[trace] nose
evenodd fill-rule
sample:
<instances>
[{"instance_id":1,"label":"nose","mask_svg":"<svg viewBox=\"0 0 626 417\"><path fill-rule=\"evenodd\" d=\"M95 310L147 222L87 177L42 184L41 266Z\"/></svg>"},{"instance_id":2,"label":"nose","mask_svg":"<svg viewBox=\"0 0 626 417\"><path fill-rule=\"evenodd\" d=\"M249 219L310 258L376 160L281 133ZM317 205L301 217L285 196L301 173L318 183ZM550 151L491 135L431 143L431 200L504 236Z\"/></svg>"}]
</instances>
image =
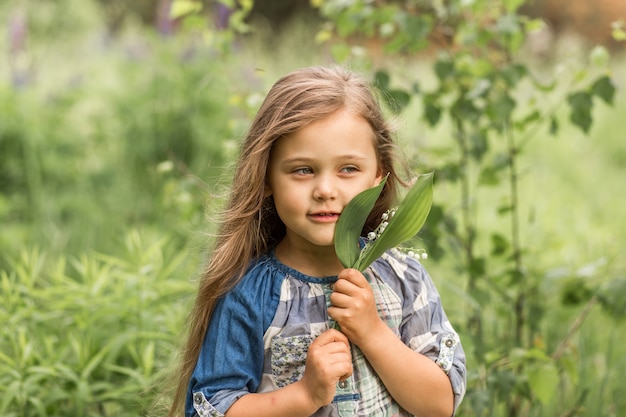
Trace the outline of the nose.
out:
<instances>
[{"instance_id":1,"label":"nose","mask_svg":"<svg viewBox=\"0 0 626 417\"><path fill-rule=\"evenodd\" d=\"M335 179L330 175L320 175L317 179L313 192L313 198L318 201L333 200L337 197L337 185Z\"/></svg>"}]
</instances>

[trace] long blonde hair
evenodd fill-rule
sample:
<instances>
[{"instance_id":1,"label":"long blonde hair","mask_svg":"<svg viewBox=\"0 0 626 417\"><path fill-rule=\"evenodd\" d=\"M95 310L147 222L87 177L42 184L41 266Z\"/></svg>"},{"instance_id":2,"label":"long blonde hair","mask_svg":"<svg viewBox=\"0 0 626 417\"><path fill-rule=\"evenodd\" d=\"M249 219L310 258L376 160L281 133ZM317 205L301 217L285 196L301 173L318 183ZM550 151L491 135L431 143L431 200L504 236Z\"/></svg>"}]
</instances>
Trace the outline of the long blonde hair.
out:
<instances>
[{"instance_id":1,"label":"long blonde hair","mask_svg":"<svg viewBox=\"0 0 626 417\"><path fill-rule=\"evenodd\" d=\"M376 227L383 212L393 206L398 185L404 183L397 174L391 130L367 81L361 76L338 66L326 67L308 67L294 71L279 79L270 90L251 125L241 149L240 157L237 164L229 200L223 213L223 220L208 263L202 274L196 299L188 320L188 338L183 350L174 399L168 415L173 416L184 407L187 387L198 358L212 312L219 298L235 286L244 274L250 262L268 251L284 237L285 228L275 211L272 198L266 197L264 188L271 149L276 140L300 129L312 122L328 116L340 109L346 108L369 123L376 137L375 144L380 171L389 174L387 182L364 228L364 233Z\"/></svg>"}]
</instances>

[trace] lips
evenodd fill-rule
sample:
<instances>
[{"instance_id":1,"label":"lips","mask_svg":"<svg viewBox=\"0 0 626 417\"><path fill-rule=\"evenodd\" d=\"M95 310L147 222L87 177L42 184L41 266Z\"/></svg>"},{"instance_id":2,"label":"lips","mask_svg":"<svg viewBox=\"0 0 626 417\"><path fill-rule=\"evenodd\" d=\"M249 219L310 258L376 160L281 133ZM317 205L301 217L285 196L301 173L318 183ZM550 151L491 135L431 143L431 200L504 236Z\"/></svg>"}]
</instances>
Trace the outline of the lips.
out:
<instances>
[{"instance_id":1,"label":"lips","mask_svg":"<svg viewBox=\"0 0 626 417\"><path fill-rule=\"evenodd\" d=\"M313 213L309 214L309 217L316 221L321 222L333 222L337 221L340 215L340 213L334 212L315 212L317 213Z\"/></svg>"}]
</instances>

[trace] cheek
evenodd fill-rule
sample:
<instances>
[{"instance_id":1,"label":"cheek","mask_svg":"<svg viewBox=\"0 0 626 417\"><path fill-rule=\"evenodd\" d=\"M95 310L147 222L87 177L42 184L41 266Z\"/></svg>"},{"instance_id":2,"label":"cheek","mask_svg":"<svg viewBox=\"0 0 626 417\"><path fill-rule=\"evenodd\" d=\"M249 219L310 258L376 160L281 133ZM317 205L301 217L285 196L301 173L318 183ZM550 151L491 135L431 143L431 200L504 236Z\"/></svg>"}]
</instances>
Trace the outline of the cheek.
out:
<instances>
[{"instance_id":1,"label":"cheek","mask_svg":"<svg viewBox=\"0 0 626 417\"><path fill-rule=\"evenodd\" d=\"M289 197L278 193L278 195L274 194L274 203L276 211L281 219L282 220L285 216L298 211L298 198L295 196Z\"/></svg>"}]
</instances>

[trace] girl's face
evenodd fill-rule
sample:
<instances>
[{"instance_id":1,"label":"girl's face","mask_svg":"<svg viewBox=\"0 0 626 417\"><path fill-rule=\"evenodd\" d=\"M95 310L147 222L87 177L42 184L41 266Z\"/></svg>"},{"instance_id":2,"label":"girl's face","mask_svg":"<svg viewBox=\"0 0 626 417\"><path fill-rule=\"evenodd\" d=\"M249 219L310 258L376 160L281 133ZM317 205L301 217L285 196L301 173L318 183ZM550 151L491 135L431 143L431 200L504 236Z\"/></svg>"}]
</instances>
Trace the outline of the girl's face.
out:
<instances>
[{"instance_id":1,"label":"girl's face","mask_svg":"<svg viewBox=\"0 0 626 417\"><path fill-rule=\"evenodd\" d=\"M348 202L359 193L380 183L382 177L374 144L375 136L370 126L364 119L355 116L345 110L339 110L328 117L314 122L286 137L280 139L273 145L268 171L267 195L272 195L278 215L286 226L286 236L279 246L291 255L318 253L323 248L327 254L328 249L333 249L335 225Z\"/></svg>"}]
</instances>

